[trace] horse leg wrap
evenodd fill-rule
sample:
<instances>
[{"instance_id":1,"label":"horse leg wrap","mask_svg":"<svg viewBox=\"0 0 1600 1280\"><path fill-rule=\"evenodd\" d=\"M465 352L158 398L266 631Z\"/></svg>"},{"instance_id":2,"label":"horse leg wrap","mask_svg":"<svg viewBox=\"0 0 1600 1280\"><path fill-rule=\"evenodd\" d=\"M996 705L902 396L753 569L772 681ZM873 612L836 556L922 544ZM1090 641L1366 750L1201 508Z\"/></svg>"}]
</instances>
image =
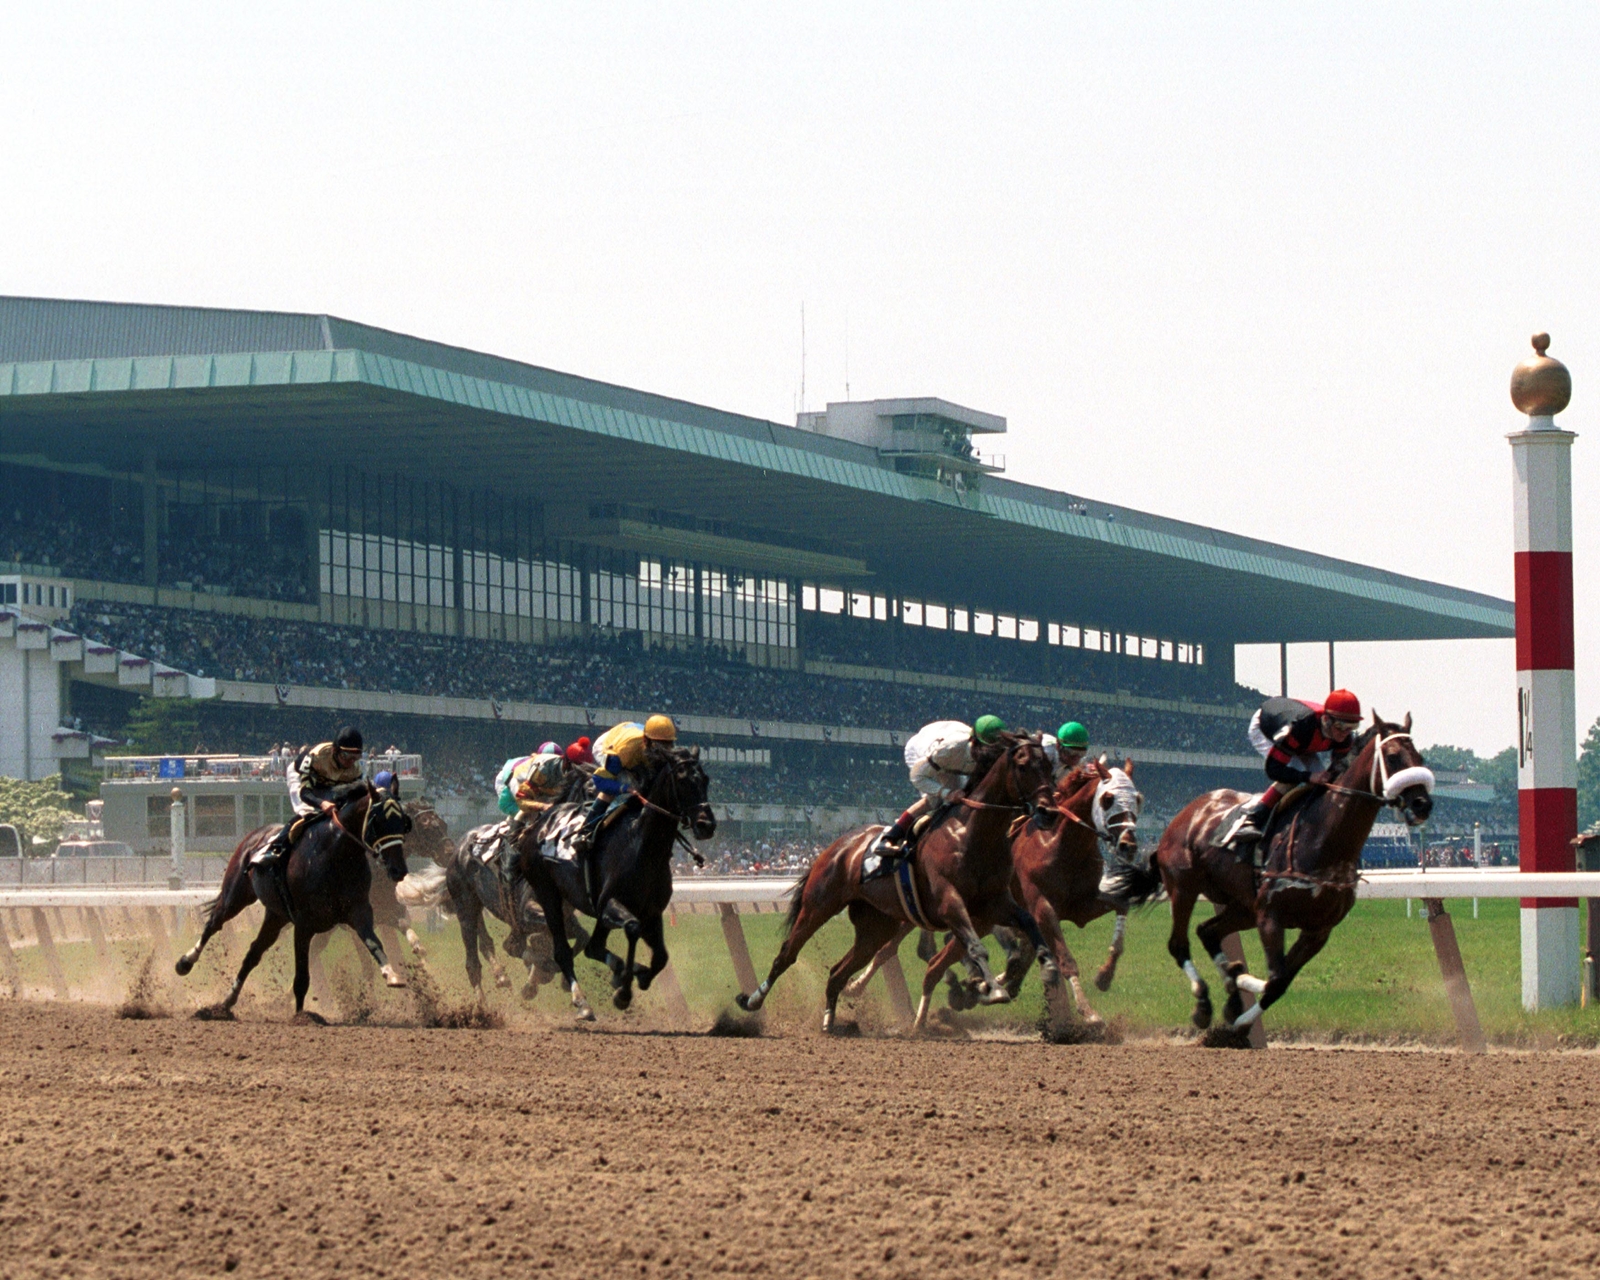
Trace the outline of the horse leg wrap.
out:
<instances>
[{"instance_id":1,"label":"horse leg wrap","mask_svg":"<svg viewBox=\"0 0 1600 1280\"><path fill-rule=\"evenodd\" d=\"M1197 969L1192 960L1185 960L1181 968L1190 983L1192 992L1197 998L1204 990L1204 984Z\"/></svg>"},{"instance_id":2,"label":"horse leg wrap","mask_svg":"<svg viewBox=\"0 0 1600 1280\"><path fill-rule=\"evenodd\" d=\"M1239 988L1258 996L1264 993L1267 984L1264 980L1251 974L1246 973L1238 976L1236 984Z\"/></svg>"},{"instance_id":3,"label":"horse leg wrap","mask_svg":"<svg viewBox=\"0 0 1600 1280\"><path fill-rule=\"evenodd\" d=\"M753 1012L758 1010L763 1006L765 998L771 988L771 981L763 979L754 990L743 1002L744 1008L748 1011Z\"/></svg>"},{"instance_id":4,"label":"horse leg wrap","mask_svg":"<svg viewBox=\"0 0 1600 1280\"><path fill-rule=\"evenodd\" d=\"M1260 1017L1263 1011L1263 1007L1258 1003L1249 1007L1232 1025L1232 1029L1241 1030L1249 1027Z\"/></svg>"}]
</instances>

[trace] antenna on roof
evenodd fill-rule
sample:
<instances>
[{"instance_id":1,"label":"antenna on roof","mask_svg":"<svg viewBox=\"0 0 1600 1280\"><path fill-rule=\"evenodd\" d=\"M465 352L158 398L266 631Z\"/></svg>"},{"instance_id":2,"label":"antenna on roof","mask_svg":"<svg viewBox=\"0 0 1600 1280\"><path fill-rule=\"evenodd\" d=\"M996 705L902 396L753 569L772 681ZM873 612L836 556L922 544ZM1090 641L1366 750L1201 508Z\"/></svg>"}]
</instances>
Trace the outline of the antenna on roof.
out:
<instances>
[{"instance_id":1,"label":"antenna on roof","mask_svg":"<svg viewBox=\"0 0 1600 1280\"><path fill-rule=\"evenodd\" d=\"M800 395L800 411L805 413L806 407L805 381L806 377L806 344L805 321L805 305L802 300L800 311L801 358Z\"/></svg>"},{"instance_id":2,"label":"antenna on roof","mask_svg":"<svg viewBox=\"0 0 1600 1280\"><path fill-rule=\"evenodd\" d=\"M844 371L845 397L846 401L850 401L849 356L849 344L848 307L846 307L845 314L844 347Z\"/></svg>"}]
</instances>

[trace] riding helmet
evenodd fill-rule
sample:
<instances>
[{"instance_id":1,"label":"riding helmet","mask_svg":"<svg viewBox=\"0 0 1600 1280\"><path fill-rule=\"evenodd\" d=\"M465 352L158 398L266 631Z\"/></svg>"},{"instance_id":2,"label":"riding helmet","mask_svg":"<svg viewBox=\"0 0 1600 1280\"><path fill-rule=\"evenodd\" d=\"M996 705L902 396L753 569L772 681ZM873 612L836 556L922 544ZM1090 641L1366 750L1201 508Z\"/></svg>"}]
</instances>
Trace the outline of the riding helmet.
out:
<instances>
[{"instance_id":1,"label":"riding helmet","mask_svg":"<svg viewBox=\"0 0 1600 1280\"><path fill-rule=\"evenodd\" d=\"M358 753L363 750L363 740L359 731L352 726L347 725L339 729L333 741L333 745L337 750Z\"/></svg>"},{"instance_id":2,"label":"riding helmet","mask_svg":"<svg viewBox=\"0 0 1600 1280\"><path fill-rule=\"evenodd\" d=\"M643 729L645 740L670 743L676 741L677 733L675 725L671 718L662 714L656 714L648 717Z\"/></svg>"},{"instance_id":3,"label":"riding helmet","mask_svg":"<svg viewBox=\"0 0 1600 1280\"><path fill-rule=\"evenodd\" d=\"M1077 721L1070 721L1063 724L1058 730L1056 735L1060 745L1069 749L1080 750L1087 750L1089 743L1089 736L1086 727Z\"/></svg>"},{"instance_id":4,"label":"riding helmet","mask_svg":"<svg viewBox=\"0 0 1600 1280\"><path fill-rule=\"evenodd\" d=\"M1355 694L1345 689L1336 689L1329 694L1324 704L1324 713L1332 719L1358 723L1362 714L1359 700Z\"/></svg>"},{"instance_id":5,"label":"riding helmet","mask_svg":"<svg viewBox=\"0 0 1600 1280\"><path fill-rule=\"evenodd\" d=\"M979 716L973 727L974 737L981 743L985 745L992 745L1006 728L1004 721L1000 717L990 714Z\"/></svg>"}]
</instances>

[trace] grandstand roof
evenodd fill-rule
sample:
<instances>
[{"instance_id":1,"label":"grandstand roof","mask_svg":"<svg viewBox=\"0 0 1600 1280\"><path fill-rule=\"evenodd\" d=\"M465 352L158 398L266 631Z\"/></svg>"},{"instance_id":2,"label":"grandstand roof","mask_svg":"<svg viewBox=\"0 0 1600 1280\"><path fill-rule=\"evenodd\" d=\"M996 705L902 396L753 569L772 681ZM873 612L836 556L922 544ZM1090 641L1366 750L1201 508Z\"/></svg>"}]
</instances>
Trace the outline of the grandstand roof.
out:
<instances>
[{"instance_id":1,"label":"grandstand roof","mask_svg":"<svg viewBox=\"0 0 1600 1280\"><path fill-rule=\"evenodd\" d=\"M534 498L546 504L546 531L583 540L595 504L627 504L725 521L738 535L698 541L701 558L773 572L790 559L793 573L917 596L1160 636L1234 642L1502 637L1514 635L1513 605L1493 597L994 476L966 492L899 470L872 447L322 315L0 297L0 454L134 473L151 448L187 466L284 466L304 474L337 442L336 462ZM663 546L688 535L667 517L653 532Z\"/></svg>"}]
</instances>

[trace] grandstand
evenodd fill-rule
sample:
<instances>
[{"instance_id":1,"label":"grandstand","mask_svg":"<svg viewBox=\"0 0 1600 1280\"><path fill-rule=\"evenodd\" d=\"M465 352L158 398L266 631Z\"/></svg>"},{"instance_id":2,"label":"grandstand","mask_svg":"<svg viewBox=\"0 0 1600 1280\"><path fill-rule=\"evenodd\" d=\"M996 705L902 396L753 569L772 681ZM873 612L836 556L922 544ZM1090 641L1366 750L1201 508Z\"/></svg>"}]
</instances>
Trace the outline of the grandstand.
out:
<instances>
[{"instance_id":1,"label":"grandstand","mask_svg":"<svg viewBox=\"0 0 1600 1280\"><path fill-rule=\"evenodd\" d=\"M1014 723L1051 727L1070 716L1089 724L1098 749L1134 754L1159 811L1206 786L1255 776L1242 729L1256 693L1233 682L1236 643L1328 641L1365 640L1512 636L1509 602L1012 480L984 445L1006 432L1005 419L931 398L844 403L775 424L325 316L12 298L0 302L0 608L155 665L155 681L93 676L90 662L59 663L52 712L78 734L24 734L33 747L0 768L42 777L96 734L116 739L136 693L201 695L200 731L213 748L249 752L316 737L345 717L427 759L434 787L485 800L497 760L546 736L565 737L658 708L673 712L693 739L724 751L718 798L736 800L730 832L814 829L897 803L905 786L895 766L904 737L925 720L994 710Z\"/></svg>"}]
</instances>

